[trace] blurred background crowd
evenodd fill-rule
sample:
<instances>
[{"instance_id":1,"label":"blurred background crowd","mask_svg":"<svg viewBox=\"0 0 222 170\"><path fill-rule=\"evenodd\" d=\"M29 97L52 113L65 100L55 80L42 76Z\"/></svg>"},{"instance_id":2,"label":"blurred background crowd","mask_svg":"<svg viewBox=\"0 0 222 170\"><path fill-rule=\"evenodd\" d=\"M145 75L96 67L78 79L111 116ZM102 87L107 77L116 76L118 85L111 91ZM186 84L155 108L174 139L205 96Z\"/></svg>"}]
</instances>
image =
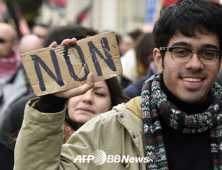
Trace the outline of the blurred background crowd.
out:
<instances>
[{"instance_id":1,"label":"blurred background crowd","mask_svg":"<svg viewBox=\"0 0 222 170\"><path fill-rule=\"evenodd\" d=\"M28 100L35 97L19 56L23 53L47 47L55 40L59 45L63 39L76 37L78 40L104 32L113 30L116 34L116 38L119 48L123 70L122 76L118 77L118 81L125 96L132 98L140 95L143 82L157 72L157 70L152 60L152 53L154 46L152 31L154 22L158 18L160 11L170 4L177 2L177 0L44 0L40 1L20 0L0 0L0 143L0 153L2 148L7 147L7 151L13 154L13 150L15 143L16 135L21 127L23 118L25 105ZM0 154L0 163L4 161L5 157ZM222 85L222 77L218 77L218 83ZM222 3L218 0L213 0L219 3ZM1 149L1 143L5 144Z\"/></svg>"}]
</instances>

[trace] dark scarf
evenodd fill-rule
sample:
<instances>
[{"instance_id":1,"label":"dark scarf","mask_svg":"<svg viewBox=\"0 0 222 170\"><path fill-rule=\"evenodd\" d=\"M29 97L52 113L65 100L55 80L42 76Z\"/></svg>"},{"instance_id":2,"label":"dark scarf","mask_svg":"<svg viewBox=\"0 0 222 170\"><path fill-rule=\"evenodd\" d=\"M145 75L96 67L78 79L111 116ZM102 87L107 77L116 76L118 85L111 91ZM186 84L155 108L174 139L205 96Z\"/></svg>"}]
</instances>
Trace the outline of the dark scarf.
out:
<instances>
[{"instance_id":1,"label":"dark scarf","mask_svg":"<svg viewBox=\"0 0 222 170\"><path fill-rule=\"evenodd\" d=\"M70 137L74 132L77 132L71 127L73 126L71 126L65 121L63 124L64 133L63 138L63 144L65 144Z\"/></svg>"},{"instance_id":2,"label":"dark scarf","mask_svg":"<svg viewBox=\"0 0 222 170\"><path fill-rule=\"evenodd\" d=\"M220 97L222 93L222 88L216 82L212 89L213 99L212 104L207 108L205 112L190 115L181 110L175 105L168 100L166 95L161 88L160 83L161 79L161 75L157 74L148 79L145 83L142 90L141 101L141 108L143 120L146 149L146 155L149 159L148 166L150 170L165 170L169 169L168 166L167 160L160 121L160 117L162 119L173 128L178 131L182 133L191 134L200 133L205 131L209 129L211 130L210 136L211 140L211 151L213 162L214 170L222 169L222 124L220 124L222 121L222 98Z\"/></svg>"}]
</instances>

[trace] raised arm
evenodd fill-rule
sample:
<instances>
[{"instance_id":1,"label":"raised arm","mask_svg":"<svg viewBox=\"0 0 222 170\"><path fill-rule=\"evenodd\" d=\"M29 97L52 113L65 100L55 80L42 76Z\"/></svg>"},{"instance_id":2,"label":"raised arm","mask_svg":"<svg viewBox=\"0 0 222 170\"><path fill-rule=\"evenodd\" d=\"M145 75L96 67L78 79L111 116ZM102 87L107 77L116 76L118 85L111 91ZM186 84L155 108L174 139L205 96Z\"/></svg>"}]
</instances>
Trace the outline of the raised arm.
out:
<instances>
[{"instance_id":1,"label":"raised arm","mask_svg":"<svg viewBox=\"0 0 222 170\"><path fill-rule=\"evenodd\" d=\"M17 139L15 150L15 161L14 170L27 170L31 169L35 170L39 169L44 170L48 169L53 170L63 170L64 168L60 159L61 150L62 146L63 134L63 124L66 112L65 101L70 98L79 95L84 94L88 90L94 86L93 74L90 73L85 84L79 87L72 89L40 97L40 99L36 99L30 100L27 104L25 109L25 113L23 123ZM72 39L67 39L62 42L62 45L70 46L76 43L76 39L74 38ZM53 47L57 45L55 41L49 46ZM71 163L72 169L75 169L75 165Z\"/></svg>"}]
</instances>

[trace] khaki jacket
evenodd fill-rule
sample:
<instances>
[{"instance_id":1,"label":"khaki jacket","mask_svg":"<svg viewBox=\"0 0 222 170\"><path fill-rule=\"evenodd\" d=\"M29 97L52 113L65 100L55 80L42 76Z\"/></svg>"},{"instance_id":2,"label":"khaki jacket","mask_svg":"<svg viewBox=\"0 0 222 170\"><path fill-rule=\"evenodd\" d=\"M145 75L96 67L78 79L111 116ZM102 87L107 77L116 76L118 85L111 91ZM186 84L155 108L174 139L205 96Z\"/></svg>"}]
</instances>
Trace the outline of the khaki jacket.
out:
<instances>
[{"instance_id":1,"label":"khaki jacket","mask_svg":"<svg viewBox=\"0 0 222 170\"><path fill-rule=\"evenodd\" d=\"M63 125L65 114L65 107L63 111L56 113L42 113L31 107L34 102L39 99L34 99L28 102L26 106L23 124L17 140L15 151L15 161L14 170L87 170L123 170L127 169L132 170L146 170L146 165L142 160L142 163L131 162L105 163L102 165L96 165L93 161L81 163L77 160L74 164L74 160L79 155L93 155L93 152L97 150L102 150L108 155L123 155L131 157L144 157L144 139L141 116L140 105L140 96L139 98L135 98L126 104L121 104L113 108L113 110L99 115L90 120L70 137L66 144L62 145L63 139Z\"/></svg>"}]
</instances>

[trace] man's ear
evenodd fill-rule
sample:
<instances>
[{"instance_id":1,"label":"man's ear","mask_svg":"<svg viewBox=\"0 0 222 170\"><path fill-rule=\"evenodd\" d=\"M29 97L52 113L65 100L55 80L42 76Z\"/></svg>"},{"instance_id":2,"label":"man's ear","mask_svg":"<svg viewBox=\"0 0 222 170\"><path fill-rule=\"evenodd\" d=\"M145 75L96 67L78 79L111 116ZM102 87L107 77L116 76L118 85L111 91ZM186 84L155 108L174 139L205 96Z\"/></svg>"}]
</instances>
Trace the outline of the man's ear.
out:
<instances>
[{"instance_id":1,"label":"man's ear","mask_svg":"<svg viewBox=\"0 0 222 170\"><path fill-rule=\"evenodd\" d=\"M156 68L157 68L159 74L163 74L163 68L162 65L163 67L162 62L163 62L162 59L160 51L158 48L154 48L153 52L153 56Z\"/></svg>"}]
</instances>

